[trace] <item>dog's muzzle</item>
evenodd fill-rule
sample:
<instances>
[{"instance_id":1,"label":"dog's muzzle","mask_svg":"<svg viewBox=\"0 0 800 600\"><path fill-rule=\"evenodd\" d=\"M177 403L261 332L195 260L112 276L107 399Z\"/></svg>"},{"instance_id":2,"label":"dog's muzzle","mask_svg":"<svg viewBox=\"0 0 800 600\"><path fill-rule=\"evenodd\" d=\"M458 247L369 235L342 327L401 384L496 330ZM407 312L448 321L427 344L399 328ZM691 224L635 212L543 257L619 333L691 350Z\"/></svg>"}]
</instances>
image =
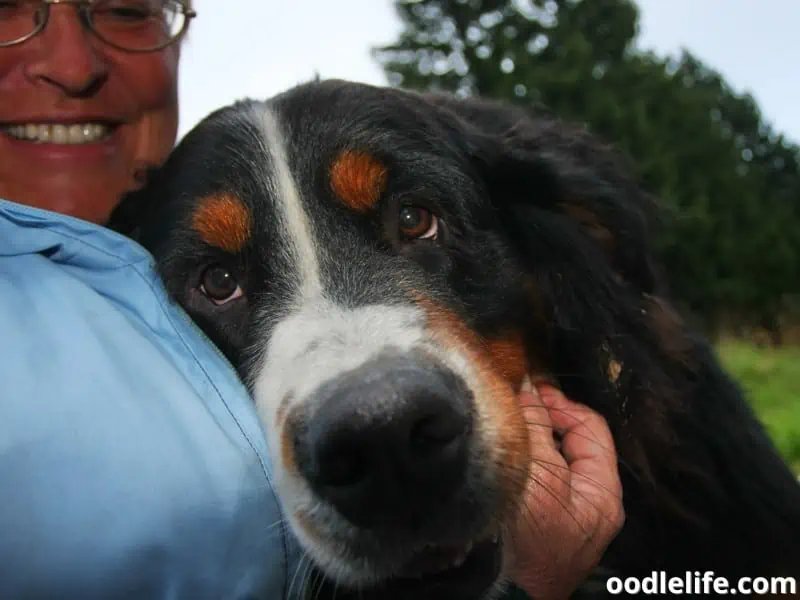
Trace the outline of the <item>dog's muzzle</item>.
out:
<instances>
[{"instance_id":1,"label":"dog's muzzle","mask_svg":"<svg viewBox=\"0 0 800 600\"><path fill-rule=\"evenodd\" d=\"M306 402L307 410L289 423L298 469L318 497L328 503L354 526L379 532L425 528L447 512L448 503L465 485L473 426L474 411L472 394L460 378L425 355L392 353L379 356L321 385Z\"/></svg>"}]
</instances>

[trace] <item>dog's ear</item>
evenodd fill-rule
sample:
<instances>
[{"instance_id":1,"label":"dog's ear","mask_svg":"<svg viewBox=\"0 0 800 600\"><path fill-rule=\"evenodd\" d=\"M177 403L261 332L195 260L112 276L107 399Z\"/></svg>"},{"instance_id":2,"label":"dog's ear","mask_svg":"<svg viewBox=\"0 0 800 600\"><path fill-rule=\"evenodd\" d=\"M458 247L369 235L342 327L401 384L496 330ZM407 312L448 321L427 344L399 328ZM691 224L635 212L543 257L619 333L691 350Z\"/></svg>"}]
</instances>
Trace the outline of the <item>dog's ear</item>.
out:
<instances>
[{"instance_id":1,"label":"dog's ear","mask_svg":"<svg viewBox=\"0 0 800 600\"><path fill-rule=\"evenodd\" d=\"M540 117L496 101L460 100L446 96L430 96L426 99L444 111L446 121L468 157L525 276L537 320L530 335L558 384L572 397L599 410L609 421L629 462L639 462L639 473L646 468L646 456L637 445L660 446L671 437L668 414L681 406L685 387L692 380L692 345L683 323L664 296L655 265L649 225L657 214L655 201L637 184L632 170L618 154L581 128L572 128L547 115Z\"/></svg>"},{"instance_id":2,"label":"dog's ear","mask_svg":"<svg viewBox=\"0 0 800 600\"><path fill-rule=\"evenodd\" d=\"M428 100L454 113L461 122L459 133L469 145L467 149L501 218L518 243L536 243L530 236L537 228L530 228L538 218L549 219L560 233L572 238L573 244L589 245L584 249L603 258L613 277L647 294L657 294L658 281L651 250L650 229L658 215L656 203L634 180L632 166L618 153L581 128L569 126L546 114L534 115L518 107L495 101L476 99L459 100L445 95L429 95Z\"/></svg>"}]
</instances>

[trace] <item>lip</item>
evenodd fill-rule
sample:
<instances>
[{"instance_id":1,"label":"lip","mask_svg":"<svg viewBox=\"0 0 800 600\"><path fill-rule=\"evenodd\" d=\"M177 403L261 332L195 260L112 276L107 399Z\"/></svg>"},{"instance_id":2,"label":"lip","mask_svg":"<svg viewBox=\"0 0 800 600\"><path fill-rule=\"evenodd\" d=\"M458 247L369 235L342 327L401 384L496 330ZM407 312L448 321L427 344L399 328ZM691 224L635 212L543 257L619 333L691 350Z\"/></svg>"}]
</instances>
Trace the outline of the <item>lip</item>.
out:
<instances>
[{"instance_id":1,"label":"lip","mask_svg":"<svg viewBox=\"0 0 800 600\"><path fill-rule=\"evenodd\" d=\"M9 145L15 155L26 157L30 160L53 161L90 161L106 158L114 154L119 145L123 121L88 115L56 117L50 114L47 118L33 116L0 122L0 138L4 143ZM50 125L58 124L69 125L88 123L101 123L111 128L109 135L103 139L94 142L79 144L62 144L50 142L37 142L19 139L5 131L6 127L23 125L31 123Z\"/></svg>"},{"instance_id":2,"label":"lip","mask_svg":"<svg viewBox=\"0 0 800 600\"><path fill-rule=\"evenodd\" d=\"M388 582L386 587L391 590L401 591L409 597L416 597L432 590L460 592L453 597L467 597L469 591L485 590L498 578L501 565L502 547L502 541L486 541L476 545L471 551L464 562L459 566L450 568L436 573L398 577Z\"/></svg>"},{"instance_id":3,"label":"lip","mask_svg":"<svg viewBox=\"0 0 800 600\"><path fill-rule=\"evenodd\" d=\"M77 124L91 122L103 123L116 126L125 123L126 119L121 116L98 113L84 112L64 111L62 112L49 112L45 114L38 114L32 113L21 116L17 115L10 119L4 119L0 118L0 125L4 126L15 125L19 125L31 123L42 124Z\"/></svg>"},{"instance_id":4,"label":"lip","mask_svg":"<svg viewBox=\"0 0 800 600\"><path fill-rule=\"evenodd\" d=\"M349 590L323 577L320 585L315 584L315 590L322 597L331 597L335 589L335 597L345 600L440 600L452 598L462 600L478 600L484 597L500 577L502 567L503 541L485 541L476 545L462 565L437 573L419 576L400 576L391 578L376 586L361 587L356 591ZM314 575L311 580L318 581Z\"/></svg>"}]
</instances>

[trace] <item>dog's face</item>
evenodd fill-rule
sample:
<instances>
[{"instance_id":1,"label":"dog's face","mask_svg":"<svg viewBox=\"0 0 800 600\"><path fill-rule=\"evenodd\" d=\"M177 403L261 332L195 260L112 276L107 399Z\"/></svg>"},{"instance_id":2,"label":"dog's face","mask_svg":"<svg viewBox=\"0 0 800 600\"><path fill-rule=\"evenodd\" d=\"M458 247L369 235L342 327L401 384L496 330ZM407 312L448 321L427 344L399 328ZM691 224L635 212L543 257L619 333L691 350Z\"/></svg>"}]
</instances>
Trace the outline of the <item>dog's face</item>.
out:
<instances>
[{"instance_id":1,"label":"dog's face","mask_svg":"<svg viewBox=\"0 0 800 600\"><path fill-rule=\"evenodd\" d=\"M521 142L498 134L517 123L519 115L496 108L337 81L304 85L264 103L243 102L213 114L186 137L146 192L155 208L141 239L156 255L168 289L236 366L254 396L275 459L276 489L292 527L314 564L342 586L376 591L377 597L483 597L502 580L510 532L522 514L522 496L537 449L531 446L516 397L526 373L570 377L590 391L592 404L613 403L626 377L608 377L609 365L648 359L646 339L628 357L609 332L634 326L653 283L644 246L641 209L608 163L594 164L549 127L525 131Z\"/></svg>"}]
</instances>

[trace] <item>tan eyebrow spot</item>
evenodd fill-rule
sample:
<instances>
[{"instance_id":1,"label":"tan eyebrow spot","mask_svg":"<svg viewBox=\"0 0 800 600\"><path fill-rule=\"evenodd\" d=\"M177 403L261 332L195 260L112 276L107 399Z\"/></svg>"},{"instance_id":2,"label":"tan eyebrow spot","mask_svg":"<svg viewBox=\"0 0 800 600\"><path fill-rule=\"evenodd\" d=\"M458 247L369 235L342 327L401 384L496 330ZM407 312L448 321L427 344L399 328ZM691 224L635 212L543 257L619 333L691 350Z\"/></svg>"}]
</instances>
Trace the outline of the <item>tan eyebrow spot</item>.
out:
<instances>
[{"instance_id":1,"label":"tan eyebrow spot","mask_svg":"<svg viewBox=\"0 0 800 600\"><path fill-rule=\"evenodd\" d=\"M388 170L378 159L367 153L345 150L337 158L332 164L330 172L330 182L333 190L339 199L348 207L358 212L366 212L375 206L385 189L388 177Z\"/></svg>"},{"instance_id":2,"label":"tan eyebrow spot","mask_svg":"<svg viewBox=\"0 0 800 600\"><path fill-rule=\"evenodd\" d=\"M201 199L192 216L192 227L206 243L231 253L239 252L244 249L251 236L251 216L249 210L240 199L230 193L220 193Z\"/></svg>"}]
</instances>

